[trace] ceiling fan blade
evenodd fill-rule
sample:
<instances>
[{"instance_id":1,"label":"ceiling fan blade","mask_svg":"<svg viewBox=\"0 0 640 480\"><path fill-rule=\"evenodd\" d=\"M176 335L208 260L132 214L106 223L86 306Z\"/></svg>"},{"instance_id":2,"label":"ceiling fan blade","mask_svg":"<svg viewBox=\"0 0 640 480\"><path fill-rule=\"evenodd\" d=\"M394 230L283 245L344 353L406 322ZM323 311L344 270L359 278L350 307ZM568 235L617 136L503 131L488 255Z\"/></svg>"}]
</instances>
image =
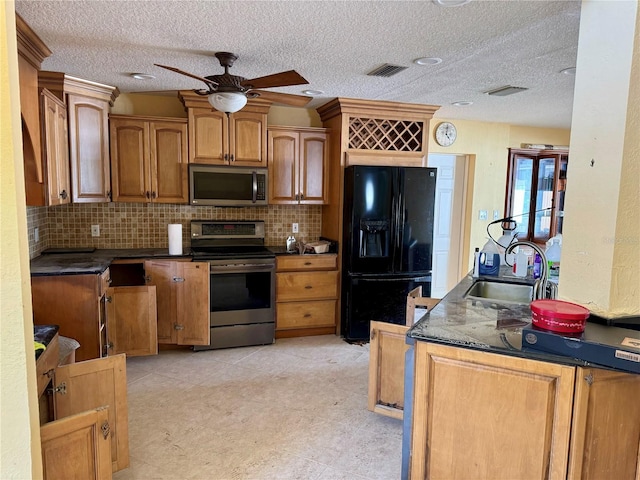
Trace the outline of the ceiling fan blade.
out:
<instances>
[{"instance_id":1,"label":"ceiling fan blade","mask_svg":"<svg viewBox=\"0 0 640 480\"><path fill-rule=\"evenodd\" d=\"M251 90L250 95L254 94L258 94L260 98L274 102L281 103L293 106L302 107L304 106L312 100L312 97L275 92L268 91L262 90Z\"/></svg>"},{"instance_id":2,"label":"ceiling fan blade","mask_svg":"<svg viewBox=\"0 0 640 480\"><path fill-rule=\"evenodd\" d=\"M252 79L248 79L241 82L242 86L253 88L265 88L285 86L308 84L309 82L294 70L287 71Z\"/></svg>"},{"instance_id":3,"label":"ceiling fan blade","mask_svg":"<svg viewBox=\"0 0 640 480\"><path fill-rule=\"evenodd\" d=\"M174 67L157 64L153 64L159 67L181 74L201 81L208 85L217 86L217 83L213 81L203 77L192 74Z\"/></svg>"}]
</instances>

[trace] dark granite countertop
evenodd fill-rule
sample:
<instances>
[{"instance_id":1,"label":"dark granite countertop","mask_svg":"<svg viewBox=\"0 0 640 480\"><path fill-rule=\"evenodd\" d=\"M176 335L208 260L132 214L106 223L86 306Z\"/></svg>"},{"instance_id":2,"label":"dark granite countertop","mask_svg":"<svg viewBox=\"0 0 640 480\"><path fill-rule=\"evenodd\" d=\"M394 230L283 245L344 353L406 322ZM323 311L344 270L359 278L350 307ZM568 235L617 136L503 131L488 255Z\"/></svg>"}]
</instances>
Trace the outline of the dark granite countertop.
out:
<instances>
[{"instance_id":1,"label":"dark granite countertop","mask_svg":"<svg viewBox=\"0 0 640 480\"><path fill-rule=\"evenodd\" d=\"M55 336L58 332L60 326L54 325L34 325L34 341L43 344L46 348ZM38 359L43 352L44 351L40 349L35 351L36 360Z\"/></svg>"},{"instance_id":2,"label":"dark granite countertop","mask_svg":"<svg viewBox=\"0 0 640 480\"><path fill-rule=\"evenodd\" d=\"M189 257L191 253L189 249L185 249L182 256L169 255L168 248L146 248L142 249L97 249L91 252L42 254L30 261L31 276L64 275L91 274L102 274L115 259L141 258L174 258Z\"/></svg>"},{"instance_id":3,"label":"dark granite countertop","mask_svg":"<svg viewBox=\"0 0 640 480\"><path fill-rule=\"evenodd\" d=\"M464 296L475 280L468 274L440 302L431 312L425 315L410 328L407 338L421 341L425 341L539 360L571 365L590 366L589 362L569 357L522 349L522 328L532 322L529 305L510 303L497 303L493 301L482 301L467 299ZM501 280L522 281L505 273L508 269L501 271Z\"/></svg>"}]
</instances>

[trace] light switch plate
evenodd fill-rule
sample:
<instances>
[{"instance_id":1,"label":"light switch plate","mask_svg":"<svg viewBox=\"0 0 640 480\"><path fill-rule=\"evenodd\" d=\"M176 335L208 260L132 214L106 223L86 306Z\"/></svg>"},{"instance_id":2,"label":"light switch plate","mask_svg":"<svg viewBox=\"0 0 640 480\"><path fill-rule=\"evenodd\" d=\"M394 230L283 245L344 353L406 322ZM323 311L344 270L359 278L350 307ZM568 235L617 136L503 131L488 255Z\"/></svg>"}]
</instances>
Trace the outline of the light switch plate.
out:
<instances>
[{"instance_id":1,"label":"light switch plate","mask_svg":"<svg viewBox=\"0 0 640 480\"><path fill-rule=\"evenodd\" d=\"M298 233L298 223L293 223L292 226L292 233Z\"/></svg>"},{"instance_id":2,"label":"light switch plate","mask_svg":"<svg viewBox=\"0 0 640 480\"><path fill-rule=\"evenodd\" d=\"M99 237L100 235L100 226L98 225L91 225L91 236L94 237Z\"/></svg>"},{"instance_id":3,"label":"light switch plate","mask_svg":"<svg viewBox=\"0 0 640 480\"><path fill-rule=\"evenodd\" d=\"M488 211L486 210L480 210L479 213L479 220L487 220L488 218Z\"/></svg>"}]
</instances>

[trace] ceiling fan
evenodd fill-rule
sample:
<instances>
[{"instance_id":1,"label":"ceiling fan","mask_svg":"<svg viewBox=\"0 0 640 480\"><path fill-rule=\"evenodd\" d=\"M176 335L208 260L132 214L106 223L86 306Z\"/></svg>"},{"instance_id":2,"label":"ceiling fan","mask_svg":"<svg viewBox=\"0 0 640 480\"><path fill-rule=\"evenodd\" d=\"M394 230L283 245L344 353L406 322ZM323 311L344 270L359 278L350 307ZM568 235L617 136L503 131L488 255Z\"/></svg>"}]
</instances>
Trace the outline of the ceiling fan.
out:
<instances>
[{"instance_id":1,"label":"ceiling fan","mask_svg":"<svg viewBox=\"0 0 640 480\"><path fill-rule=\"evenodd\" d=\"M230 74L229 69L238 58L235 54L227 52L217 52L215 54L224 70L224 74L202 77L173 67L157 64L156 66L199 80L207 85L206 89L193 90L200 95L206 95L212 107L219 111L229 114L241 110L246 104L248 98L261 97L265 99L294 106L304 106L310 101L311 97L259 90L265 88L306 84L310 83L294 70L286 71L252 79L247 79L243 77Z\"/></svg>"}]
</instances>

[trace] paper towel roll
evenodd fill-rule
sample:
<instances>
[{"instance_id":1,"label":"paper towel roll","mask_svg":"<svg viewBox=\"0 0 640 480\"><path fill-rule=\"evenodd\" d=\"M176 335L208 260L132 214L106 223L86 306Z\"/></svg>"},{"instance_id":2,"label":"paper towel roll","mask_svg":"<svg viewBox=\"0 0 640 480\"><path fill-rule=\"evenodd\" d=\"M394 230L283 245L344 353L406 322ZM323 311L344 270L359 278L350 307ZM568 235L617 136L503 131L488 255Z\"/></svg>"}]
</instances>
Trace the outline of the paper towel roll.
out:
<instances>
[{"instance_id":1,"label":"paper towel roll","mask_svg":"<svg viewBox=\"0 0 640 480\"><path fill-rule=\"evenodd\" d=\"M169 255L182 255L183 250L182 247L182 224L169 224L168 227Z\"/></svg>"}]
</instances>

